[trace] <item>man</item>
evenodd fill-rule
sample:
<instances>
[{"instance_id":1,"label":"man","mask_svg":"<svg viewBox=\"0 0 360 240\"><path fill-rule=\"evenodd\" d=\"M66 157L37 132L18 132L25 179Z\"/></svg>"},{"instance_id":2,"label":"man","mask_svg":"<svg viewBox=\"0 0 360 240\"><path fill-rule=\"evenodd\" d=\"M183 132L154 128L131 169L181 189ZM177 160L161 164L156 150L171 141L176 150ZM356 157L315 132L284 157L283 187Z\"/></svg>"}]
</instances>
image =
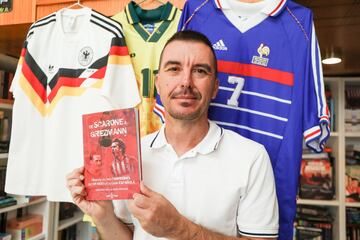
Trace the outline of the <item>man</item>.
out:
<instances>
[{"instance_id":1,"label":"man","mask_svg":"<svg viewBox=\"0 0 360 240\"><path fill-rule=\"evenodd\" d=\"M121 176L133 173L135 168L134 164L136 164L136 159L130 156L127 156L125 152L126 148L125 144L122 140L118 139L114 139L114 140L111 145L112 151L114 158L111 167L113 175L114 176Z\"/></svg>"},{"instance_id":2,"label":"man","mask_svg":"<svg viewBox=\"0 0 360 240\"><path fill-rule=\"evenodd\" d=\"M103 175L102 171L102 167L103 163L102 162L102 158L100 154L92 154L91 156L90 154L89 168L87 169L91 177L99 178Z\"/></svg>"},{"instance_id":3,"label":"man","mask_svg":"<svg viewBox=\"0 0 360 240\"><path fill-rule=\"evenodd\" d=\"M68 186L75 202L82 210L93 218L103 239L157 239L188 240L276 239L278 232L278 208L271 164L264 147L233 132L221 128L206 118L210 100L216 96L218 85L216 74L216 59L210 43L204 35L191 31L177 32L165 46L161 57L159 71L156 81L157 90L164 105L166 124L157 132L142 138L143 174L144 181L141 185L141 193L135 193L131 201L114 201L115 211L109 202L89 202L84 200L85 191L82 181L82 168L74 170L67 178ZM134 232L128 225L134 225ZM114 210L116 215L108 213Z\"/></svg>"}]
</instances>

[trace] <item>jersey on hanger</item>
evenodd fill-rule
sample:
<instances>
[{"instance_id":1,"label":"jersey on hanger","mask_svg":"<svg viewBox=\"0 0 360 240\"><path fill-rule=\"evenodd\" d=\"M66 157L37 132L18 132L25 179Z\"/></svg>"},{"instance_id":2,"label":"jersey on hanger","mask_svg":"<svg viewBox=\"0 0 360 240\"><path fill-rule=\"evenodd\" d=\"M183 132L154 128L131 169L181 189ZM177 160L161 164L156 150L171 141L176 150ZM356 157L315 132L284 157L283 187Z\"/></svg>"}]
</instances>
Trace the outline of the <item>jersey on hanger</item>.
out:
<instances>
[{"instance_id":1,"label":"jersey on hanger","mask_svg":"<svg viewBox=\"0 0 360 240\"><path fill-rule=\"evenodd\" d=\"M185 5L180 23L179 29L189 29L201 32L209 38L217 55L220 87L217 97L210 103L209 117L221 126L235 131L244 136L263 144L269 153L274 171L276 182L276 187L280 210L280 222L279 239L292 239L293 224L296 208L296 198L302 151L302 141L304 136L307 146L318 152L322 151L324 143L329 135L329 115L326 104L318 44L316 39L311 11L291 1L281 0L266 0L258 13L243 18L235 14L227 0L188 0ZM162 118L164 112L160 101L158 98L155 110ZM262 237L253 233L253 237Z\"/></svg>"},{"instance_id":2,"label":"jersey on hanger","mask_svg":"<svg viewBox=\"0 0 360 240\"><path fill-rule=\"evenodd\" d=\"M150 10L144 10L136 6L134 2L130 2L123 11L113 16L113 19L121 23L129 50L132 63L134 68L142 102L139 106L140 111L141 131L142 136L152 133L160 128L161 122L159 118L153 111L155 100L156 91L154 82L158 67L160 55L163 48L168 39L177 31L178 24L180 19L181 11L174 6L169 2L156 9Z\"/></svg>"},{"instance_id":3,"label":"jersey on hanger","mask_svg":"<svg viewBox=\"0 0 360 240\"><path fill-rule=\"evenodd\" d=\"M123 108L134 107L140 101L134 74L120 24L88 8L80 9L63 9L36 22L30 27L21 55L12 88L15 99L13 113L12 133L7 170L5 192L23 195L46 195L50 201L71 201L70 193L66 188L65 176L76 167L83 166L82 119L82 114L110 110L116 108Z\"/></svg>"}]
</instances>

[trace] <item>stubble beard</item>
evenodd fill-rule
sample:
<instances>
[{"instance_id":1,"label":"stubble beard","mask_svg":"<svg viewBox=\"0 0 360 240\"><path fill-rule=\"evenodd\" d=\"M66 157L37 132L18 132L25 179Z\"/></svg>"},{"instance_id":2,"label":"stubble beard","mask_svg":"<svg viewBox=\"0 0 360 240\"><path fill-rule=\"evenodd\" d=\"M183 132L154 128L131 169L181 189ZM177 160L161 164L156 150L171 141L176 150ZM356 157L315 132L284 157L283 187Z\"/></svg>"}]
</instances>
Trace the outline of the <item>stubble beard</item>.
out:
<instances>
[{"instance_id":1,"label":"stubble beard","mask_svg":"<svg viewBox=\"0 0 360 240\"><path fill-rule=\"evenodd\" d=\"M183 120L190 121L198 119L201 116L203 108L200 105L195 111L188 113L173 110L170 106L167 110L168 114L173 118L177 120ZM170 95L170 99L173 99L179 96L184 95L194 97L197 101L201 101L202 97L202 96L197 90L190 87L186 87L188 88L182 88L181 90L175 91ZM187 103L185 102L180 104L183 108L190 107L191 106Z\"/></svg>"}]
</instances>

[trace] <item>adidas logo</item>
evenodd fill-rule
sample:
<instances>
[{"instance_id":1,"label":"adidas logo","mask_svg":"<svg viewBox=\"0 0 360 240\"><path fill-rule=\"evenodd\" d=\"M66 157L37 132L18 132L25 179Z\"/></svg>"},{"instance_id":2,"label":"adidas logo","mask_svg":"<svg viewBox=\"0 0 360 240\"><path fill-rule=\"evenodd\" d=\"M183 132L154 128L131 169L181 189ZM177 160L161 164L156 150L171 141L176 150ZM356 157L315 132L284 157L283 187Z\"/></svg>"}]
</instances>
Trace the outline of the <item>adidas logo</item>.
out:
<instances>
[{"instance_id":1,"label":"adidas logo","mask_svg":"<svg viewBox=\"0 0 360 240\"><path fill-rule=\"evenodd\" d=\"M218 50L222 50L227 51L228 49L225 45L222 39L221 39L218 41L214 44L213 43L213 47L212 45L213 49Z\"/></svg>"}]
</instances>

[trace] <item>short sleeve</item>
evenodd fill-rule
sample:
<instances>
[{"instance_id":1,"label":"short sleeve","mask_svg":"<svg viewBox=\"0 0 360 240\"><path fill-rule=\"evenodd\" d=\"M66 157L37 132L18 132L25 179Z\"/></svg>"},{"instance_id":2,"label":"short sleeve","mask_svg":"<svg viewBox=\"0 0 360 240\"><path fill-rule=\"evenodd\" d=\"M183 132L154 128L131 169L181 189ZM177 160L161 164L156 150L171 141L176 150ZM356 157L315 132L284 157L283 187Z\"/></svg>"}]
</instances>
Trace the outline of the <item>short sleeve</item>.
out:
<instances>
[{"instance_id":1,"label":"short sleeve","mask_svg":"<svg viewBox=\"0 0 360 240\"><path fill-rule=\"evenodd\" d=\"M139 92L135 76L126 44L124 38L118 37L114 37L111 42L111 45L108 58L104 80L102 87L102 93L111 103L115 108L128 108L135 107L140 101Z\"/></svg>"},{"instance_id":2,"label":"short sleeve","mask_svg":"<svg viewBox=\"0 0 360 240\"><path fill-rule=\"evenodd\" d=\"M325 143L330 134L330 125L329 112L326 101L325 95L325 91L319 46L318 43L313 22L311 20L311 26L309 27L311 30L311 44L307 69L309 69L308 74L308 78L305 82L304 89L304 108L303 124L304 128L304 133L303 133L306 145L313 150L320 153L323 149Z\"/></svg>"},{"instance_id":3,"label":"short sleeve","mask_svg":"<svg viewBox=\"0 0 360 240\"><path fill-rule=\"evenodd\" d=\"M243 236L254 237L265 237L274 238L278 236L279 221L278 204L277 200L273 173L269 157L265 149L261 147L256 156L255 160L251 166L246 189L239 202L237 222L239 234Z\"/></svg>"},{"instance_id":4,"label":"short sleeve","mask_svg":"<svg viewBox=\"0 0 360 240\"><path fill-rule=\"evenodd\" d=\"M182 10L182 12L178 27L178 31L181 31L187 29L186 26L187 28L188 21L192 20L190 19L189 18L189 14L190 16L189 12L190 10L189 1L186 1Z\"/></svg>"},{"instance_id":5,"label":"short sleeve","mask_svg":"<svg viewBox=\"0 0 360 240\"><path fill-rule=\"evenodd\" d=\"M117 218L119 218L125 225L130 226L128 225L133 225L133 221L130 213L128 209L126 203L128 202L125 200L113 200L114 212Z\"/></svg>"}]
</instances>

